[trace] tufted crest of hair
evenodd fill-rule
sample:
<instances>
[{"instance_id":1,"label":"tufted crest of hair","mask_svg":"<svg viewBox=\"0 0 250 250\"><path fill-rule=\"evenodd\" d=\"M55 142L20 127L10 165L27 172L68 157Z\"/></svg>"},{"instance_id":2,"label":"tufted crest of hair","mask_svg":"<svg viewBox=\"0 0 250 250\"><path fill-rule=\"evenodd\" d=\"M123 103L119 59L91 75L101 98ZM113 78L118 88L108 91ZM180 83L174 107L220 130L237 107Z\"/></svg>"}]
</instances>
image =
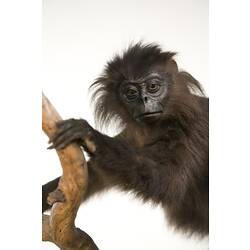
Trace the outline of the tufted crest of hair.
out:
<instances>
[{"instance_id":1,"label":"tufted crest of hair","mask_svg":"<svg viewBox=\"0 0 250 250\"><path fill-rule=\"evenodd\" d=\"M119 91L120 84L125 80L132 80L140 78L149 72L152 66L164 65L177 54L173 52L165 52L156 44L143 44L140 42L133 45L130 45L129 48L120 55L118 54L114 56L114 58L108 61L101 76L95 80L95 82L90 86L90 90L92 90L92 96L91 101L95 104L94 112L96 125L100 128L107 126L112 122L118 123L119 126L124 126L131 118L121 102ZM197 89L203 92L198 82L189 74L185 72L180 72L182 80L181 82L186 82L187 86L193 89Z\"/></svg>"}]
</instances>

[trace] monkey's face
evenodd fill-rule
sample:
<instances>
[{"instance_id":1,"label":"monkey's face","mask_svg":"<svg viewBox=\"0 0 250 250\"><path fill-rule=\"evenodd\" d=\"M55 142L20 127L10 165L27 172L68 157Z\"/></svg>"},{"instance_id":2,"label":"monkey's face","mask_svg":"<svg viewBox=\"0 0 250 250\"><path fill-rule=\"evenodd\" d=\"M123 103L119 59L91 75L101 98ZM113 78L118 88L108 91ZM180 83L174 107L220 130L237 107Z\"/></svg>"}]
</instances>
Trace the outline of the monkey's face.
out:
<instances>
[{"instance_id":1,"label":"monkey's face","mask_svg":"<svg viewBox=\"0 0 250 250\"><path fill-rule=\"evenodd\" d=\"M168 84L169 82L167 74L165 73L152 72L144 77L134 80L128 80L124 81L121 85L120 91L123 103L130 114L136 121L145 122L153 122L159 119L163 113L164 109L164 100L167 95Z\"/></svg>"}]
</instances>

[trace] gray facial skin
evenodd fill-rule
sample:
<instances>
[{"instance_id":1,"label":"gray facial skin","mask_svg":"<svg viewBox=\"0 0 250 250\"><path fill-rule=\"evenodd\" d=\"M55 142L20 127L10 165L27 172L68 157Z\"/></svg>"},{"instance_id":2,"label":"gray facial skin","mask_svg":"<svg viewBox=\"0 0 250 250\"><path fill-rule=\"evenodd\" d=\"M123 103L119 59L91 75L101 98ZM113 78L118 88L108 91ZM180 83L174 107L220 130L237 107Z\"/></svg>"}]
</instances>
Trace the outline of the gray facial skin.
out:
<instances>
[{"instance_id":1,"label":"gray facial skin","mask_svg":"<svg viewBox=\"0 0 250 250\"><path fill-rule=\"evenodd\" d=\"M135 120L148 122L156 120L160 117L163 112L163 99L167 96L168 78L165 73L159 74L161 73L152 72L145 77L140 79L124 81L121 86L121 93L124 103L129 111L131 113Z\"/></svg>"}]
</instances>

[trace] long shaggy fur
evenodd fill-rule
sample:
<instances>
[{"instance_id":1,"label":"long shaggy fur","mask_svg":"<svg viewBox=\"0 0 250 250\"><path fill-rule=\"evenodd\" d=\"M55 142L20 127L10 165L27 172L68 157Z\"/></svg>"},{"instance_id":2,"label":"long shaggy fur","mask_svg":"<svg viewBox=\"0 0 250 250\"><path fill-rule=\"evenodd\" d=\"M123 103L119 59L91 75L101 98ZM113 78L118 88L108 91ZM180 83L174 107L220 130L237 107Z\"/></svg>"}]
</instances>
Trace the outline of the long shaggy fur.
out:
<instances>
[{"instance_id":1,"label":"long shaggy fur","mask_svg":"<svg viewBox=\"0 0 250 250\"><path fill-rule=\"evenodd\" d=\"M81 134L85 135L87 131L92 131L88 135L95 144L96 150L88 162L89 176L89 183L86 198L104 189L116 186L125 191L131 191L145 201L149 200L161 205L170 223L177 229L190 234L197 233L202 236L208 234L208 105L208 99L204 95L202 88L198 81L187 72L179 71L174 58L175 52L163 52L158 45L137 43L131 46L121 55L116 55L112 60L108 62L103 73L94 83L91 87L94 91L92 98L96 105L95 110L96 121L102 126L108 124L112 121L118 121L123 131L115 137L107 136L90 127L86 121L84 123L77 121L72 125L73 129L78 134L70 134L66 129L66 135L75 138ZM120 85L123 81L141 78L156 69L166 76L166 94L160 99L163 111L156 121L152 123L135 121L128 111L120 96ZM48 192L51 188L51 183L47 185ZM83 141L81 135L78 141Z\"/></svg>"},{"instance_id":2,"label":"long shaggy fur","mask_svg":"<svg viewBox=\"0 0 250 250\"><path fill-rule=\"evenodd\" d=\"M121 183L126 183L125 185L121 184L125 190L134 190L135 194L146 200L150 199L162 204L169 221L175 228L191 233L195 232L203 235L208 232L208 99L204 97L204 93L200 84L195 78L185 71L179 71L173 57L177 54L172 52L163 52L158 45L137 43L131 46L121 55L116 55L106 66L102 76L97 79L91 87L94 91L92 98L96 104L95 115L97 123L102 126L108 124L112 121L117 121L124 129L121 137L123 141L135 147L135 152L131 151L129 155L127 151L117 145L113 147L127 158L120 162ZM171 79L167 95L164 101L165 109L161 122L157 125L146 127L133 121L123 104L119 95L119 85L125 80L137 79L146 74L156 65L170 65L167 70ZM141 160L137 163L142 166L138 168L136 174L132 171L126 176L127 163L133 165L133 158ZM138 156L136 152L138 145L147 143L157 138L158 142L150 147L142 148ZM146 177L148 172L155 171L153 180ZM108 163L108 158L103 160ZM102 155L102 159L106 157Z\"/></svg>"}]
</instances>

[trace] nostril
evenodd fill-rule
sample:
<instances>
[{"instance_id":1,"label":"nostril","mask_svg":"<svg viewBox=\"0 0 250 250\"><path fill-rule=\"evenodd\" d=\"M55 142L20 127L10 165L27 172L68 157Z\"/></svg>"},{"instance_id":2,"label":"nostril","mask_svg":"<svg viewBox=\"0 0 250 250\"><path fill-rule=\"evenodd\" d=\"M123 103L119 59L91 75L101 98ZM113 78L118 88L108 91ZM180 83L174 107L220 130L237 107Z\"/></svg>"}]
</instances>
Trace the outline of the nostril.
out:
<instances>
[{"instance_id":1,"label":"nostril","mask_svg":"<svg viewBox=\"0 0 250 250\"><path fill-rule=\"evenodd\" d=\"M147 102L147 98L148 99L146 95L143 99L144 99L144 102Z\"/></svg>"}]
</instances>

